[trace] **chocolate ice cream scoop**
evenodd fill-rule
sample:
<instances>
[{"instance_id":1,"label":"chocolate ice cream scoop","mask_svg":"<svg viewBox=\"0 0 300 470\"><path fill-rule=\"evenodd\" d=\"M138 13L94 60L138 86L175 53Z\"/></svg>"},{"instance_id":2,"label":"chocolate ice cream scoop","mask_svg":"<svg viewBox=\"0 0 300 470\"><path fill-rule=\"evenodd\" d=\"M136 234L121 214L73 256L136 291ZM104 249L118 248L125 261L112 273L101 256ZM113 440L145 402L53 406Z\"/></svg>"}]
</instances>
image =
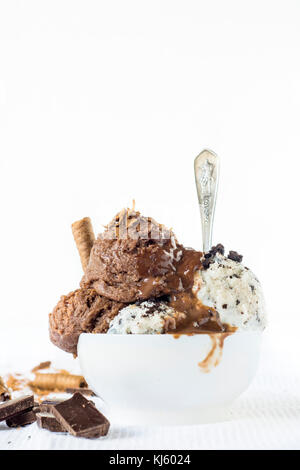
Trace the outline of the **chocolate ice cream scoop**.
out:
<instances>
[{"instance_id":1,"label":"chocolate ice cream scoop","mask_svg":"<svg viewBox=\"0 0 300 470\"><path fill-rule=\"evenodd\" d=\"M84 332L97 333L104 333L108 330L110 321L115 317L120 309L126 305L110 300L99 295L94 289L89 288L87 289L78 289L61 298L51 314L49 316L49 326L50 338L53 344L66 351L75 354L77 353L77 345L79 335Z\"/></svg>"},{"instance_id":2,"label":"chocolate ice cream scoop","mask_svg":"<svg viewBox=\"0 0 300 470\"><path fill-rule=\"evenodd\" d=\"M101 295L119 302L133 302L161 296L175 292L180 292L192 286L195 271L201 266L201 253L184 247L178 243L173 232L149 217L144 217L138 212L128 209L123 209L112 221L107 227L105 231L99 235L93 246L87 268L81 283L82 288L92 287Z\"/></svg>"}]
</instances>

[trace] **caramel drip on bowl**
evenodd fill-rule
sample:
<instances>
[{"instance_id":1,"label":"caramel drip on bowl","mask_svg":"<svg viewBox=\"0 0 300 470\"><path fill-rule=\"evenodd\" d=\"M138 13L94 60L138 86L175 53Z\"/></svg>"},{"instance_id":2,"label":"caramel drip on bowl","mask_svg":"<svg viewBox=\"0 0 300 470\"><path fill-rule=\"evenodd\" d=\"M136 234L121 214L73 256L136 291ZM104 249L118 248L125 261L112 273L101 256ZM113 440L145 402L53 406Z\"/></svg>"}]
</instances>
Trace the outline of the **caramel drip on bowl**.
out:
<instances>
[{"instance_id":1,"label":"caramel drip on bowl","mask_svg":"<svg viewBox=\"0 0 300 470\"><path fill-rule=\"evenodd\" d=\"M212 334L209 335L211 342L211 348L206 357L201 361L198 364L202 372L207 373L211 372L211 370L219 365L221 361L223 353L224 342L227 337L233 333L228 333Z\"/></svg>"}]
</instances>

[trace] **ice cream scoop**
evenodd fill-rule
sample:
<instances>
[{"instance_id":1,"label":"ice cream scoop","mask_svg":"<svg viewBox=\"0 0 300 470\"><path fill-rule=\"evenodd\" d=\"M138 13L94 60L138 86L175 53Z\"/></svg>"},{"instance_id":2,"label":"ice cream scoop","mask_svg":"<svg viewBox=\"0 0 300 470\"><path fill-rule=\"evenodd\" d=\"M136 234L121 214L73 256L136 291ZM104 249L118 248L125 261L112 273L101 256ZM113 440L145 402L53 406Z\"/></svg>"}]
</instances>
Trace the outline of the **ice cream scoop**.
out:
<instances>
[{"instance_id":1,"label":"ice cream scoop","mask_svg":"<svg viewBox=\"0 0 300 470\"><path fill-rule=\"evenodd\" d=\"M49 328L50 338L53 344L66 351L75 354L77 353L77 346L79 335L84 332L93 333L104 333L108 330L110 321L125 304L116 302L99 295L94 289L78 289L65 296L62 296L60 300L49 317Z\"/></svg>"},{"instance_id":2,"label":"ice cream scoop","mask_svg":"<svg viewBox=\"0 0 300 470\"><path fill-rule=\"evenodd\" d=\"M216 310L222 323L241 330L263 330L266 325L266 313L264 297L260 283L257 278L250 269L244 266L241 262L242 257L235 252L230 252L228 256L224 256L224 249L222 245L218 245L205 255L203 262L203 269L198 271L195 276L194 292L197 297L203 304Z\"/></svg>"},{"instance_id":3,"label":"ice cream scoop","mask_svg":"<svg viewBox=\"0 0 300 470\"><path fill-rule=\"evenodd\" d=\"M186 317L185 313L178 312L163 301L149 300L138 304L132 304L127 306L120 310L118 314L110 323L108 334L160 334L174 331Z\"/></svg>"},{"instance_id":4,"label":"ice cream scoop","mask_svg":"<svg viewBox=\"0 0 300 470\"><path fill-rule=\"evenodd\" d=\"M92 287L101 295L116 301L128 303L162 296L174 292L179 292L193 285L193 278L195 270L199 268L201 253L191 249L184 248L177 240L173 232L151 218L142 216L139 212L125 208L113 219L104 232L99 235L92 248L88 265L81 283L81 287Z\"/></svg>"}]
</instances>

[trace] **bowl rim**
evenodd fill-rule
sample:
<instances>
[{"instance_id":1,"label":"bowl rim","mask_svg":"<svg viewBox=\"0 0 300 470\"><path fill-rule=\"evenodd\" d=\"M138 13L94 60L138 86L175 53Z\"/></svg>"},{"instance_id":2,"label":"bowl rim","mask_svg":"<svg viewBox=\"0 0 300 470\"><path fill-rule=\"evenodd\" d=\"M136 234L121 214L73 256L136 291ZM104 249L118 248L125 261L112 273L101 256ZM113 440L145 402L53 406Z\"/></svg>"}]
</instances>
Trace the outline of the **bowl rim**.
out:
<instances>
[{"instance_id":1,"label":"bowl rim","mask_svg":"<svg viewBox=\"0 0 300 470\"><path fill-rule=\"evenodd\" d=\"M159 334L123 334L91 333L83 332L79 335L79 339L82 336L88 337L86 336L103 337L119 337L117 338L130 337L128 338L137 337L157 338L168 337L166 338L172 337L175 339L180 339L180 337L190 338L199 337L221 335L227 335L228 337L252 334L263 334L265 330L263 330L238 330L234 332L214 332L208 333L210 332L192 334L188 334L184 333L180 334L174 333L175 334L169 333Z\"/></svg>"}]
</instances>

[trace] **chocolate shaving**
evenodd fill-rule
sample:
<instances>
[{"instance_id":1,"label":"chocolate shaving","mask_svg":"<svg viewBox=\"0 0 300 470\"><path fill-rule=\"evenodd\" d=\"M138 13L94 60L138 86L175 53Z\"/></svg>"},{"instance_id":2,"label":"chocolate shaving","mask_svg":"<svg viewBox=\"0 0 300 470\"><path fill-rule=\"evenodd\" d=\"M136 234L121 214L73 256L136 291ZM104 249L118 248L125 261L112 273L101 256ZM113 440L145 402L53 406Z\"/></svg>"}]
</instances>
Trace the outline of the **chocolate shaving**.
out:
<instances>
[{"instance_id":1,"label":"chocolate shaving","mask_svg":"<svg viewBox=\"0 0 300 470\"><path fill-rule=\"evenodd\" d=\"M31 371L31 372L35 372L40 370L49 368L51 365L51 361L44 361L46 362L42 362L38 365L34 367Z\"/></svg>"}]
</instances>

